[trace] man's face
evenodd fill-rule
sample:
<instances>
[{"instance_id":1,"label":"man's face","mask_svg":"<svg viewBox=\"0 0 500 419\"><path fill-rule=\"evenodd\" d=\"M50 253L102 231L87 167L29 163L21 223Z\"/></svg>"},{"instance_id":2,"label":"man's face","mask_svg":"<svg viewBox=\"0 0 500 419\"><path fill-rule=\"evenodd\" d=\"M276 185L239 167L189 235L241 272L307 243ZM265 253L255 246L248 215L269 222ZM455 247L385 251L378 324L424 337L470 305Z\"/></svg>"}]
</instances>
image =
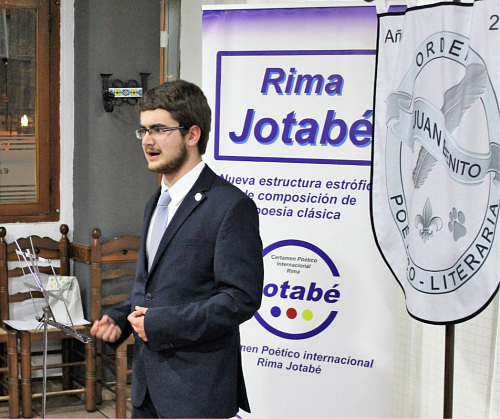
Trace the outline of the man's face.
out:
<instances>
[{"instance_id":1,"label":"man's face","mask_svg":"<svg viewBox=\"0 0 500 419\"><path fill-rule=\"evenodd\" d=\"M148 162L148 168L150 171L166 175L171 175L176 173L181 169L188 159L188 151L185 138L181 134L180 130L174 130L161 133L152 136L149 132L145 134L142 140L143 151ZM141 111L140 121L142 127L147 129L152 128L178 127L179 123L173 119L171 115L168 111L161 109Z\"/></svg>"}]
</instances>

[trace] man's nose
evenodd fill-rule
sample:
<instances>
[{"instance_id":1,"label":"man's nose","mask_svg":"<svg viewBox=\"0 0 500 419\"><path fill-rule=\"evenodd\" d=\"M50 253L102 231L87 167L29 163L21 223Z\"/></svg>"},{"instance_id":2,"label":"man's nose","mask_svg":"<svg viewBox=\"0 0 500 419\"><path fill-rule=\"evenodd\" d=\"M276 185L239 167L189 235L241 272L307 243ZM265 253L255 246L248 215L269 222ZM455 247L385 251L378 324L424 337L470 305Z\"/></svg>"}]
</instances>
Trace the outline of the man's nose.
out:
<instances>
[{"instance_id":1,"label":"man's nose","mask_svg":"<svg viewBox=\"0 0 500 419\"><path fill-rule=\"evenodd\" d=\"M154 143L154 141L148 129L144 134L142 138L142 143L145 144L150 144Z\"/></svg>"}]
</instances>

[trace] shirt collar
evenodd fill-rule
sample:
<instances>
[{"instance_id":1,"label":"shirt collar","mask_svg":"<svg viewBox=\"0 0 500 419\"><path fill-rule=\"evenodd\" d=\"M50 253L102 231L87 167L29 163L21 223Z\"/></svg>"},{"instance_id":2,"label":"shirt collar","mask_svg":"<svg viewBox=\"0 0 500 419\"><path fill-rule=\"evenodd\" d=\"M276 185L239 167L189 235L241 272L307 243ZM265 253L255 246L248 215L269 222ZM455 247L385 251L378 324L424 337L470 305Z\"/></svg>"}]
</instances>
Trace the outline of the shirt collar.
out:
<instances>
[{"instance_id":1,"label":"shirt collar","mask_svg":"<svg viewBox=\"0 0 500 419\"><path fill-rule=\"evenodd\" d=\"M161 190L162 194L165 190L168 190L173 204L176 206L180 204L180 203L194 185L196 182L205 166L205 162L201 161L192 169L176 182L172 187L169 188L165 185L163 177L161 183Z\"/></svg>"}]
</instances>

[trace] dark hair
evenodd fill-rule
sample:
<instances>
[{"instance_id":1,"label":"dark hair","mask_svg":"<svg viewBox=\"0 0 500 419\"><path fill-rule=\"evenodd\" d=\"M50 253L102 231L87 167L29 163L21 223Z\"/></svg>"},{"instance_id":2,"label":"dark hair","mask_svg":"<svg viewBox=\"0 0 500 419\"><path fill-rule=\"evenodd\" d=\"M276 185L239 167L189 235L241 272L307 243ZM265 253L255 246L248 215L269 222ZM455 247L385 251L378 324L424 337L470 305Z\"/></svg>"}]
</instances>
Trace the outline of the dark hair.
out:
<instances>
[{"instance_id":1,"label":"dark hair","mask_svg":"<svg viewBox=\"0 0 500 419\"><path fill-rule=\"evenodd\" d=\"M168 111L172 116L186 130L181 130L182 134L186 135L190 127L195 125L199 127L201 131L201 135L198 144L198 150L201 156L205 153L208 141L211 123L211 111L206 98L204 94L200 88L194 84L183 80L177 80L164 83L146 91L143 96L138 102L136 107L139 112L150 110L161 109Z\"/></svg>"}]
</instances>

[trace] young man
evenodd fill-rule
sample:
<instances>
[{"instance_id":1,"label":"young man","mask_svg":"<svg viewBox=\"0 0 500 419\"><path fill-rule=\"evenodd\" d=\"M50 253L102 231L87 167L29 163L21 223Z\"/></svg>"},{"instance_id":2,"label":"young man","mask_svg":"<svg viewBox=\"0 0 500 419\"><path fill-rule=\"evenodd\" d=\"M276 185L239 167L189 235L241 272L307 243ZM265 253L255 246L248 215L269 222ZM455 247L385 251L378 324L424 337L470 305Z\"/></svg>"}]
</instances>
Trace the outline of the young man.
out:
<instances>
[{"instance_id":1,"label":"young man","mask_svg":"<svg viewBox=\"0 0 500 419\"><path fill-rule=\"evenodd\" d=\"M262 245L259 233L258 213L254 202L241 191L215 174L201 159L206 150L211 120L211 112L203 92L193 84L182 80L163 84L146 92L137 106L140 112L141 128L135 132L141 140L149 170L162 174L162 185L147 204L136 277L132 293L126 303L111 310L92 326L91 334L117 346L131 333L135 334L132 392L133 417L234 417L239 408L249 411L241 364L239 325L252 317L260 305L263 285Z\"/></svg>"}]
</instances>

